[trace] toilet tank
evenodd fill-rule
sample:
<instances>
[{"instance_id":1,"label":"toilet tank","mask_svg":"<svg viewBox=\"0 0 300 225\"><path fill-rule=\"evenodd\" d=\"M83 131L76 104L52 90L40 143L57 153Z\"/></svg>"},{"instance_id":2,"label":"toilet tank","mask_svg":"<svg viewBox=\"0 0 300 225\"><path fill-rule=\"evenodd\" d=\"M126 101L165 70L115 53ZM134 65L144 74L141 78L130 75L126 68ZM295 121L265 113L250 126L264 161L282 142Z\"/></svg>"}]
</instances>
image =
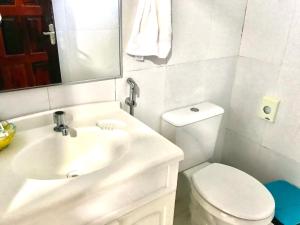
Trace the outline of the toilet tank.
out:
<instances>
[{"instance_id":1,"label":"toilet tank","mask_svg":"<svg viewBox=\"0 0 300 225\"><path fill-rule=\"evenodd\" d=\"M213 155L218 134L223 114L224 114L224 109L212 103L204 102L199 104L175 110L163 114L162 118L161 131L163 135L182 149L184 153L184 159L180 165L180 171L188 169L209 160Z\"/></svg>"}]
</instances>

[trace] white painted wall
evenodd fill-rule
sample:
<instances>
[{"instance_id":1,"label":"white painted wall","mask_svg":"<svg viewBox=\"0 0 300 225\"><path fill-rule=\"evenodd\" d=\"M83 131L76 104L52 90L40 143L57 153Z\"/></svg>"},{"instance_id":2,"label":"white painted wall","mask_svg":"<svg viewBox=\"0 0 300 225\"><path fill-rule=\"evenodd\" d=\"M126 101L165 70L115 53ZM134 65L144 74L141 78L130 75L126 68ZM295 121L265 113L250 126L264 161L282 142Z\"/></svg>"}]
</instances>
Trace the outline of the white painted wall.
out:
<instances>
[{"instance_id":1,"label":"white painted wall","mask_svg":"<svg viewBox=\"0 0 300 225\"><path fill-rule=\"evenodd\" d=\"M227 112L229 111L230 100L236 65L237 57L239 53L242 30L247 0L185 0L173 0L172 8L173 20L173 44L172 53L168 60L158 60L154 58L143 63L135 61L124 53L124 77L119 79L67 86L59 86L4 93L0 94L0 103L1 107L0 118L6 119L26 114L64 106L91 102L116 100L124 102L129 90L125 80L129 77L133 77L140 86L140 96L135 116L159 132L160 124L160 117L163 112L207 100L214 102L224 107ZM135 15L138 0L123 0L123 38L125 48L127 43ZM217 153L221 152L224 129L222 128ZM224 127L228 118L226 113Z\"/></svg>"},{"instance_id":2,"label":"white painted wall","mask_svg":"<svg viewBox=\"0 0 300 225\"><path fill-rule=\"evenodd\" d=\"M233 88L231 103L231 113L226 133L226 143L223 158L223 162L233 165L251 174L265 182L276 179L285 179L300 186L300 79L300 2L296 0L275 1L271 0L250 0L248 4L244 29L236 72L236 77ZM257 111L261 100L264 95L272 95L281 99L277 120L275 124L265 122L257 117Z\"/></svg>"}]
</instances>

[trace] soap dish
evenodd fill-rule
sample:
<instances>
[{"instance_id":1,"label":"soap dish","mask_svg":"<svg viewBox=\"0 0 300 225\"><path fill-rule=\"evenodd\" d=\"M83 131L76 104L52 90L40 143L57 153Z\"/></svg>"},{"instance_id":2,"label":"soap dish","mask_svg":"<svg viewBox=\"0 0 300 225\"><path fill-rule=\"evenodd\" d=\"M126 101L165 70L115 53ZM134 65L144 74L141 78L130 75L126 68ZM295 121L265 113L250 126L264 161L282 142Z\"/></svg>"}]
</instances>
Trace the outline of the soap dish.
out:
<instances>
[{"instance_id":1,"label":"soap dish","mask_svg":"<svg viewBox=\"0 0 300 225\"><path fill-rule=\"evenodd\" d=\"M96 123L96 127L97 125L101 130L106 131L123 130L126 126L126 124L122 121L110 119L104 119L106 120L101 120Z\"/></svg>"}]
</instances>

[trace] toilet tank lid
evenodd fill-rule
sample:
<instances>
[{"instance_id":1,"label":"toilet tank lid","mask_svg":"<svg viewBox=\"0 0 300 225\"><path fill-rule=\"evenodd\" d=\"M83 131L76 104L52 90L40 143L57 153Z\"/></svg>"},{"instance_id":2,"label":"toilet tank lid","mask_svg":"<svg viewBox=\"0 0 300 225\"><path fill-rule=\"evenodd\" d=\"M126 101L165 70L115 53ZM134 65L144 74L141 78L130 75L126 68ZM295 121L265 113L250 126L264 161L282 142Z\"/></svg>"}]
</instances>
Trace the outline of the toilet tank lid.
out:
<instances>
[{"instance_id":1,"label":"toilet tank lid","mask_svg":"<svg viewBox=\"0 0 300 225\"><path fill-rule=\"evenodd\" d=\"M163 119L174 126L179 127L188 125L197 122L216 116L220 115L224 113L224 109L221 107L209 102L203 102L201 103L196 105L190 106L183 108L164 113L162 117Z\"/></svg>"}]
</instances>

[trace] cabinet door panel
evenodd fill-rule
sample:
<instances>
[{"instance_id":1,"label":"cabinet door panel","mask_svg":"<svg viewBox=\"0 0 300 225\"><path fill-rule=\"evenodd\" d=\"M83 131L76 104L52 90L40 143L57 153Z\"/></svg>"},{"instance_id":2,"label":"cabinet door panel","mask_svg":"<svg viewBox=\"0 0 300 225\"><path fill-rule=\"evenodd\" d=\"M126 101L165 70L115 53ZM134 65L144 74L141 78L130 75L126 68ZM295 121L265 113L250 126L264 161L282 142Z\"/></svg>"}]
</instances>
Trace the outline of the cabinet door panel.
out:
<instances>
[{"instance_id":1,"label":"cabinet door panel","mask_svg":"<svg viewBox=\"0 0 300 225\"><path fill-rule=\"evenodd\" d=\"M118 219L118 222L122 225L172 225L173 223L174 209L175 197L175 193L171 193L171 194L165 196L151 202L137 209L122 217Z\"/></svg>"},{"instance_id":2,"label":"cabinet door panel","mask_svg":"<svg viewBox=\"0 0 300 225\"><path fill-rule=\"evenodd\" d=\"M154 213L150 215L148 215L140 219L135 223L133 224L136 225L162 225L162 220L161 216L163 215L163 212L157 212L155 213Z\"/></svg>"}]
</instances>

